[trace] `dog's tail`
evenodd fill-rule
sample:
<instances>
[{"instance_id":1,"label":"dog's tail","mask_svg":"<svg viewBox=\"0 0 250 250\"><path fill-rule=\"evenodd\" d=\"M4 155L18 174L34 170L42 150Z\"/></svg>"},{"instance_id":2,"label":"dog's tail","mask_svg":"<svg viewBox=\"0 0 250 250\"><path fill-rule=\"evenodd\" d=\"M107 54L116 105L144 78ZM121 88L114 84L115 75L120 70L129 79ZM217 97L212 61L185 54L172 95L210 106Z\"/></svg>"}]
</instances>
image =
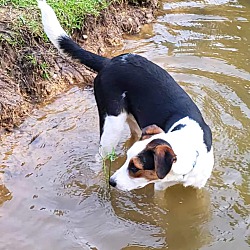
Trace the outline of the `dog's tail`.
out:
<instances>
[{"instance_id":1,"label":"dog's tail","mask_svg":"<svg viewBox=\"0 0 250 250\"><path fill-rule=\"evenodd\" d=\"M83 49L68 36L61 26L57 18L55 13L51 7L46 3L46 0L38 0L38 5L41 10L42 16L42 22L44 30L46 34L50 40L58 50L74 59L77 59L83 64L97 72L98 72L104 67L106 63L110 61L110 59L103 57Z\"/></svg>"}]
</instances>

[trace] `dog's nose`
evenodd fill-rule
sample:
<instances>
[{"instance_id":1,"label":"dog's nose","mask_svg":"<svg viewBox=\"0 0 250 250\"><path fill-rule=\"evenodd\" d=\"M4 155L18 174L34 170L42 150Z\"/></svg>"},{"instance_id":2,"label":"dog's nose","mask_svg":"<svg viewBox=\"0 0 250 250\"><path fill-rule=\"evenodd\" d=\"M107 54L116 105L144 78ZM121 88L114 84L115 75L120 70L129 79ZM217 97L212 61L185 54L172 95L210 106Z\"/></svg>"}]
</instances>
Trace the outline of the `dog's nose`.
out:
<instances>
[{"instance_id":1,"label":"dog's nose","mask_svg":"<svg viewBox=\"0 0 250 250\"><path fill-rule=\"evenodd\" d=\"M109 183L112 187L116 187L117 184L115 180L111 178L110 177Z\"/></svg>"}]
</instances>

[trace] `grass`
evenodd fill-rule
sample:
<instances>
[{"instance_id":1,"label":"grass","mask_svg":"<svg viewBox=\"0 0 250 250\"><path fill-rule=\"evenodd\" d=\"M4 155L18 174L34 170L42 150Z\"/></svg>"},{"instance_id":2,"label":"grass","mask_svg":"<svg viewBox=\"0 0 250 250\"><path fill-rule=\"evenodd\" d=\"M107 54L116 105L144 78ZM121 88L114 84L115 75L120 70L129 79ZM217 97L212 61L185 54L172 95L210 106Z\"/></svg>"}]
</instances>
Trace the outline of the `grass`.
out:
<instances>
[{"instance_id":1,"label":"grass","mask_svg":"<svg viewBox=\"0 0 250 250\"><path fill-rule=\"evenodd\" d=\"M26 54L25 57L25 58L27 61L28 62L34 66L32 67L36 67L41 73L40 73L43 79L49 79L50 77L49 69L49 65L48 63L44 61L42 62L38 62L36 57L34 55L30 54Z\"/></svg>"},{"instance_id":2,"label":"grass","mask_svg":"<svg viewBox=\"0 0 250 250\"><path fill-rule=\"evenodd\" d=\"M111 174L112 162L114 162L117 158L117 153L116 155L114 148L111 153L109 153L105 158L104 157L102 161L103 163L103 170L106 181L108 184ZM108 164L110 166L107 166L107 162Z\"/></svg>"},{"instance_id":3,"label":"grass","mask_svg":"<svg viewBox=\"0 0 250 250\"><path fill-rule=\"evenodd\" d=\"M79 29L79 30L83 27L84 17L88 14L92 14L90 15L98 16L101 11L109 6L111 2L110 0L60 0L54 1L48 0L47 2L54 10L60 22L66 31L71 34L74 30ZM24 14L19 17L23 21L24 25L28 25L30 27L36 32L41 23L40 12L38 9L36 0L0 0L0 7L7 6L12 6L17 9L22 10ZM38 18L30 18L35 16ZM40 28L38 32L41 32Z\"/></svg>"},{"instance_id":4,"label":"grass","mask_svg":"<svg viewBox=\"0 0 250 250\"><path fill-rule=\"evenodd\" d=\"M0 24L4 23L4 27L0 29L0 48L6 48L6 44L11 47L18 53L24 49L35 47L37 47L37 43L49 42L42 28L40 9L39 11L37 0L0 0L0 16ZM97 17L102 10L108 7L112 0L47 0L48 4L53 8L60 22L67 33L71 35L76 30L81 30L84 24L84 18L90 14ZM38 60L35 54L30 55L28 54L24 60L34 67L40 74L43 79L50 79L50 65L44 60Z\"/></svg>"}]
</instances>

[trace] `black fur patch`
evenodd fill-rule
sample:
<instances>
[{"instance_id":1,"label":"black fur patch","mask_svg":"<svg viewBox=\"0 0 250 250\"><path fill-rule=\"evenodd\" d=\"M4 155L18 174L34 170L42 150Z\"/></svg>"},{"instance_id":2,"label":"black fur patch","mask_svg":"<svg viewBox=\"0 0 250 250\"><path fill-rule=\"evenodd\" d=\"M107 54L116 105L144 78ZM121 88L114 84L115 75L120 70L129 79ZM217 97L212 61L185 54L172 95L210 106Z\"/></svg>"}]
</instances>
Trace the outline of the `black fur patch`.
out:
<instances>
[{"instance_id":1,"label":"black fur patch","mask_svg":"<svg viewBox=\"0 0 250 250\"><path fill-rule=\"evenodd\" d=\"M187 125L183 124L178 124L180 125L175 126L170 132L176 131L181 129L185 127Z\"/></svg>"},{"instance_id":2,"label":"black fur patch","mask_svg":"<svg viewBox=\"0 0 250 250\"><path fill-rule=\"evenodd\" d=\"M106 64L110 61L110 59L103 57L83 49L69 37L67 36L62 36L58 38L58 42L61 50L73 58L79 60L81 63L97 72L98 72L103 69Z\"/></svg>"}]
</instances>

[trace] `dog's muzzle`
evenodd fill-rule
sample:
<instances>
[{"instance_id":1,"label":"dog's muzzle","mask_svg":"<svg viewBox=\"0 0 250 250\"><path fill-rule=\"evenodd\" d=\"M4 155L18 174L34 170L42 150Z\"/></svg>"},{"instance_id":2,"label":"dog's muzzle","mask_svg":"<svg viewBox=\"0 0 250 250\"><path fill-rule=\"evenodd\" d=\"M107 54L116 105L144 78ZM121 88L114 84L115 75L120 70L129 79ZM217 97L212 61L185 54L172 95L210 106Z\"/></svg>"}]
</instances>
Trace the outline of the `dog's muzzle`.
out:
<instances>
[{"instance_id":1,"label":"dog's muzzle","mask_svg":"<svg viewBox=\"0 0 250 250\"><path fill-rule=\"evenodd\" d=\"M113 178L110 178L109 183L112 187L116 187L117 183L116 182Z\"/></svg>"}]
</instances>

